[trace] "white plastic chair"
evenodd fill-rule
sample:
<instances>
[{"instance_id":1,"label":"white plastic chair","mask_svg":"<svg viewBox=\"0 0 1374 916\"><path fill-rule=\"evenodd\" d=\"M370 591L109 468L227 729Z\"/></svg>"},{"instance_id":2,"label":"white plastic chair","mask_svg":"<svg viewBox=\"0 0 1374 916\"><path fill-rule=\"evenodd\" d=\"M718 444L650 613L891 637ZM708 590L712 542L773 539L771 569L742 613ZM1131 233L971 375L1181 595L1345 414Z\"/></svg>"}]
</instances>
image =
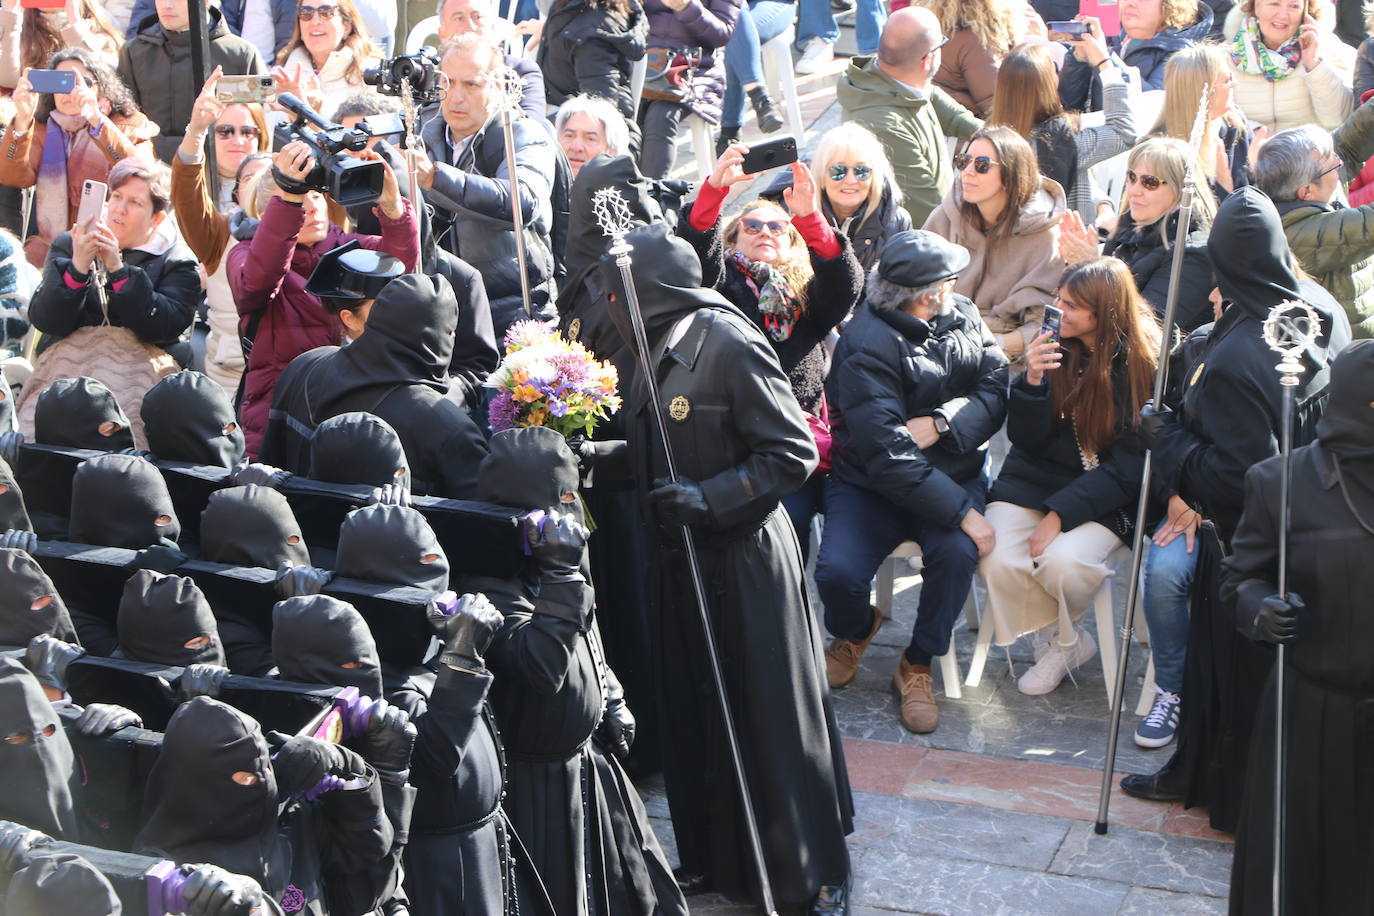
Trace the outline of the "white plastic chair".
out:
<instances>
[{"instance_id":1,"label":"white plastic chair","mask_svg":"<svg viewBox=\"0 0 1374 916\"><path fill-rule=\"evenodd\" d=\"M761 50L766 81L771 95L783 98L789 130L801 143L804 132L800 101L791 53L791 47L795 39L794 27L790 26L780 34L761 45Z\"/></svg>"},{"instance_id":2,"label":"white plastic chair","mask_svg":"<svg viewBox=\"0 0 1374 916\"><path fill-rule=\"evenodd\" d=\"M713 134L713 126L694 113L689 113L686 119L691 133L693 150L698 169L700 181L704 181L712 172L715 162Z\"/></svg>"},{"instance_id":3,"label":"white plastic chair","mask_svg":"<svg viewBox=\"0 0 1374 916\"><path fill-rule=\"evenodd\" d=\"M421 20L409 31L406 40L404 50L406 54L415 53L427 44L436 44L425 40L434 37L437 41L439 22L439 16L432 16Z\"/></svg>"},{"instance_id":4,"label":"white plastic chair","mask_svg":"<svg viewBox=\"0 0 1374 916\"><path fill-rule=\"evenodd\" d=\"M892 607L897 564L907 560L918 561L922 555L920 545L913 541L904 541L881 563L876 576L876 605L885 620L892 619ZM950 647L946 654L937 659L941 669L943 689L946 697L953 699L961 698L961 677L958 669L955 644L951 634ZM967 603L964 609L972 628L977 628L977 620L970 612Z\"/></svg>"}]
</instances>

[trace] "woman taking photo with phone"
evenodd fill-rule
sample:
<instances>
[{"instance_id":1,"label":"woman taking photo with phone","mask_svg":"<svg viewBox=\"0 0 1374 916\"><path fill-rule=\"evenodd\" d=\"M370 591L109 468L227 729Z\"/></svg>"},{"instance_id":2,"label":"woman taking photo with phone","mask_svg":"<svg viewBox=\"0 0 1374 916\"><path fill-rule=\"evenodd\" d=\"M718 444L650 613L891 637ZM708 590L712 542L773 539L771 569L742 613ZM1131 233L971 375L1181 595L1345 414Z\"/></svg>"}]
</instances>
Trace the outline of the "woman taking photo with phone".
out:
<instances>
[{"instance_id":1,"label":"woman taking photo with phone","mask_svg":"<svg viewBox=\"0 0 1374 916\"><path fill-rule=\"evenodd\" d=\"M1026 633L1036 633L1037 663L1018 680L1018 690L1031 696L1052 692L1068 672L1096 653L1095 641L1075 626L1109 572L1108 557L1131 540L1143 455L1135 430L1139 408L1150 395L1160 348L1160 327L1139 296L1127 266L1114 258L1097 258L1066 270L1047 324L1026 349L1026 372L1012 383L1008 413L1010 451L989 496L986 517L996 530L996 545L979 567L987 585L996 643L1008 645Z\"/></svg>"}]
</instances>

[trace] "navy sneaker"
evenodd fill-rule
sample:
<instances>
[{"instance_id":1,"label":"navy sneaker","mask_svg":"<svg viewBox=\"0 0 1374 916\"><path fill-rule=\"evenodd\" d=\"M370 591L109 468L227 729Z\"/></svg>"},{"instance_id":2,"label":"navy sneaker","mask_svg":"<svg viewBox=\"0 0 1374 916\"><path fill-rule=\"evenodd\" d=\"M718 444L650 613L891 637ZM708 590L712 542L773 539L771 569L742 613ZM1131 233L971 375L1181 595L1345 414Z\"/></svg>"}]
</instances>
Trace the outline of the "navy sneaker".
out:
<instances>
[{"instance_id":1,"label":"navy sneaker","mask_svg":"<svg viewBox=\"0 0 1374 916\"><path fill-rule=\"evenodd\" d=\"M1179 723L1181 704L1179 695L1161 690L1156 687L1157 695L1150 711L1137 727L1134 737L1136 745L1143 748L1159 748L1170 744L1173 740Z\"/></svg>"}]
</instances>

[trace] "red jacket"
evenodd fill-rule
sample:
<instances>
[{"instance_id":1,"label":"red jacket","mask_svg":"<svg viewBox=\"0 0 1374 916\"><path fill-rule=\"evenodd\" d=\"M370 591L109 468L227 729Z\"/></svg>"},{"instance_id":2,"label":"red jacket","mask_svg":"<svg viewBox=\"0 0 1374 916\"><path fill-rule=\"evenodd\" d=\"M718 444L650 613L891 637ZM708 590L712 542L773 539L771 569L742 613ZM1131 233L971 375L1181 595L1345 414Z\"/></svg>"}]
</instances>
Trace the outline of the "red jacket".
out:
<instances>
[{"instance_id":1,"label":"red jacket","mask_svg":"<svg viewBox=\"0 0 1374 916\"><path fill-rule=\"evenodd\" d=\"M408 200L403 200L403 216L393 220L379 213L382 236L351 234L331 225L326 238L311 246L298 245L296 240L304 221L304 210L274 197L268 204L251 242L235 246L228 254L228 274L243 332L256 312L262 314L246 369L243 399L239 413L249 455L256 458L267 423L273 388L282 371L295 357L316 347L340 344L342 335L341 321L324 309L318 297L305 291L306 280L325 253L355 238L365 248L384 251L401 259L410 271L418 259L418 227Z\"/></svg>"}]
</instances>

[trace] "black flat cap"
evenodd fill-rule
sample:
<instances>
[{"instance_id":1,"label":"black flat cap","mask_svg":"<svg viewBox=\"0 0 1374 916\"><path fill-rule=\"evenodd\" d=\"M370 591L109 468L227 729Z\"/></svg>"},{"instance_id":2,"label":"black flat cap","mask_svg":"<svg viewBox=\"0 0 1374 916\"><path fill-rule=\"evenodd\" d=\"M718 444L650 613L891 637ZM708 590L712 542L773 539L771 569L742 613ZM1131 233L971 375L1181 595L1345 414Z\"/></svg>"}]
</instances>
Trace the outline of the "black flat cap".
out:
<instances>
[{"instance_id":1,"label":"black flat cap","mask_svg":"<svg viewBox=\"0 0 1374 916\"><path fill-rule=\"evenodd\" d=\"M306 285L306 291L316 296L360 300L375 299L389 281L406 273L403 261L391 255L362 248L355 239L326 253L313 271Z\"/></svg>"},{"instance_id":2,"label":"black flat cap","mask_svg":"<svg viewBox=\"0 0 1374 916\"><path fill-rule=\"evenodd\" d=\"M970 256L964 247L950 242L932 232L921 230L906 230L891 237L884 247L878 269L881 278L893 284L914 289L923 287L959 274L969 264Z\"/></svg>"}]
</instances>

